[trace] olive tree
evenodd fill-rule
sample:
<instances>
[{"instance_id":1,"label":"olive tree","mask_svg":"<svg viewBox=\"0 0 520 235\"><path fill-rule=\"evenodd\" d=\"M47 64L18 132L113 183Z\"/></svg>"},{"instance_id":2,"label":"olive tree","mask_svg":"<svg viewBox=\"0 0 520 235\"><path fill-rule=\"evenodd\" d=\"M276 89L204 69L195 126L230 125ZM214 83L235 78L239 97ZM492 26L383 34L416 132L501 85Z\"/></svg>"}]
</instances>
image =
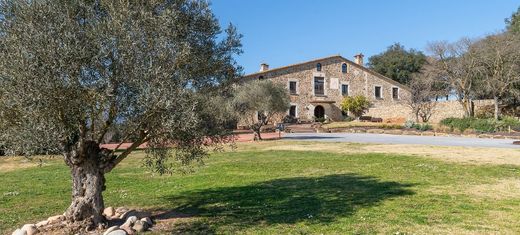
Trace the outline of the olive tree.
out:
<instances>
[{"instance_id":1,"label":"olive tree","mask_svg":"<svg viewBox=\"0 0 520 235\"><path fill-rule=\"evenodd\" d=\"M274 117L282 115L289 109L290 103L289 95L287 89L282 84L274 83L269 80L256 80L247 82L236 88L235 95L230 103L233 110L238 116L239 121L255 132L255 139L262 139L260 131L262 127L272 121Z\"/></svg>"},{"instance_id":2,"label":"olive tree","mask_svg":"<svg viewBox=\"0 0 520 235\"><path fill-rule=\"evenodd\" d=\"M161 173L174 172L193 161L199 161L211 147L228 140L223 124L225 120L224 112L216 111L215 98L235 79L239 69L232 56L241 52L240 37L232 25L227 29L224 37L217 21L205 0L80 0L76 1L60 0L5 0L0 2L0 98L0 123L3 127L0 142L10 154L32 155L43 149L62 152L65 164L70 168L72 179L72 202L65 215L71 225L90 228L105 223L102 214L104 206L102 193L105 188L105 175L113 169L141 144L148 143L146 164ZM117 151L100 148L100 144L114 127L124 133L123 141L132 141L131 147Z\"/></svg>"}]
</instances>

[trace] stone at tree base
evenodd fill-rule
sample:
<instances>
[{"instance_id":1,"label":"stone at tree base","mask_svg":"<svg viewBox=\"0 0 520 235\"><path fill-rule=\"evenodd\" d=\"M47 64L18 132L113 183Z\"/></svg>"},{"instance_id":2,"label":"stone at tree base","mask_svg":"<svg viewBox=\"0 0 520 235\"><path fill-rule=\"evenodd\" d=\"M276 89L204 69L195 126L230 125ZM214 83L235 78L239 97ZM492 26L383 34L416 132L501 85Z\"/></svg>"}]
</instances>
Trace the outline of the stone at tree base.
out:
<instances>
[{"instance_id":1,"label":"stone at tree base","mask_svg":"<svg viewBox=\"0 0 520 235\"><path fill-rule=\"evenodd\" d=\"M35 224L25 224L21 229L21 230L25 231L27 235L34 235L38 233L39 232L38 229L37 229Z\"/></svg>"},{"instance_id":2,"label":"stone at tree base","mask_svg":"<svg viewBox=\"0 0 520 235\"><path fill-rule=\"evenodd\" d=\"M37 228L45 226L49 224L49 221L47 220L43 220L45 221L41 221L36 224L36 227L39 227Z\"/></svg>"},{"instance_id":3,"label":"stone at tree base","mask_svg":"<svg viewBox=\"0 0 520 235\"><path fill-rule=\"evenodd\" d=\"M148 224L146 222L142 221L139 220L138 222L137 220L132 228L137 232L140 233L146 231L147 227L148 229Z\"/></svg>"},{"instance_id":4,"label":"stone at tree base","mask_svg":"<svg viewBox=\"0 0 520 235\"><path fill-rule=\"evenodd\" d=\"M106 235L127 235L127 232L125 230L119 229L117 230L111 231L111 232Z\"/></svg>"},{"instance_id":5,"label":"stone at tree base","mask_svg":"<svg viewBox=\"0 0 520 235\"><path fill-rule=\"evenodd\" d=\"M49 217L47 220L49 224L52 224L60 222L64 220L66 218L62 215L57 215L55 216Z\"/></svg>"},{"instance_id":6,"label":"stone at tree base","mask_svg":"<svg viewBox=\"0 0 520 235\"><path fill-rule=\"evenodd\" d=\"M103 214L108 218L110 218L115 215L115 209L112 207L108 207L104 209Z\"/></svg>"},{"instance_id":7,"label":"stone at tree base","mask_svg":"<svg viewBox=\"0 0 520 235\"><path fill-rule=\"evenodd\" d=\"M107 235L109 234L113 231L119 230L119 226L113 226L109 228L103 233L103 235ZM126 235L126 232L125 233Z\"/></svg>"},{"instance_id":8,"label":"stone at tree base","mask_svg":"<svg viewBox=\"0 0 520 235\"><path fill-rule=\"evenodd\" d=\"M136 231L131 227L124 225L119 227L121 228L120 229L124 230L126 233L127 234L132 235L136 233Z\"/></svg>"},{"instance_id":9,"label":"stone at tree base","mask_svg":"<svg viewBox=\"0 0 520 235\"><path fill-rule=\"evenodd\" d=\"M122 207L118 207L115 211L116 214L120 214L121 215L128 211L129 211L129 209Z\"/></svg>"},{"instance_id":10,"label":"stone at tree base","mask_svg":"<svg viewBox=\"0 0 520 235\"><path fill-rule=\"evenodd\" d=\"M26 235L27 234L26 231L20 229L16 229L12 234L13 235Z\"/></svg>"},{"instance_id":11,"label":"stone at tree base","mask_svg":"<svg viewBox=\"0 0 520 235\"><path fill-rule=\"evenodd\" d=\"M120 217L121 219L126 220L127 220L127 218L131 216L135 216L136 211L134 210L129 210L123 213L122 214Z\"/></svg>"},{"instance_id":12,"label":"stone at tree base","mask_svg":"<svg viewBox=\"0 0 520 235\"><path fill-rule=\"evenodd\" d=\"M150 226L154 225L153 224L152 219L151 221L150 217L144 217L146 218L142 218L141 221L145 222Z\"/></svg>"}]
</instances>

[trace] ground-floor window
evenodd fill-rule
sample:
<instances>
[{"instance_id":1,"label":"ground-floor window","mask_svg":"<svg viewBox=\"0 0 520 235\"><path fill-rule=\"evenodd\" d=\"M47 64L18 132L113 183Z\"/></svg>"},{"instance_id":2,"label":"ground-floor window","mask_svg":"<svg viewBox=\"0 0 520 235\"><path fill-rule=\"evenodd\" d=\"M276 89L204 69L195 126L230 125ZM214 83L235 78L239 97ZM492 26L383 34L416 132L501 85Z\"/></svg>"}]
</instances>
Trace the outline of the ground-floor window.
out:
<instances>
[{"instance_id":1,"label":"ground-floor window","mask_svg":"<svg viewBox=\"0 0 520 235\"><path fill-rule=\"evenodd\" d=\"M297 113L296 115L296 107L295 105L291 105L289 111L289 116L294 117L296 117Z\"/></svg>"}]
</instances>

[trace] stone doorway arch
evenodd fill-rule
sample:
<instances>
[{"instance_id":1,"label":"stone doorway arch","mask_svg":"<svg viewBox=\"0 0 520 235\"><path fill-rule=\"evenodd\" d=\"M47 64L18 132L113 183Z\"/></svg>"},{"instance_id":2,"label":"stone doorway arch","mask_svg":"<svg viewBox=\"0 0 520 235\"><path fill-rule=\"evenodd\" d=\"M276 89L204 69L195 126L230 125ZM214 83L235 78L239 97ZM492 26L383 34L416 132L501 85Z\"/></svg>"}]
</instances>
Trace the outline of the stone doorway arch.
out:
<instances>
[{"instance_id":1,"label":"stone doorway arch","mask_svg":"<svg viewBox=\"0 0 520 235\"><path fill-rule=\"evenodd\" d=\"M325 116L325 110L323 106L319 105L317 105L314 109L314 116L317 118L324 118Z\"/></svg>"}]
</instances>

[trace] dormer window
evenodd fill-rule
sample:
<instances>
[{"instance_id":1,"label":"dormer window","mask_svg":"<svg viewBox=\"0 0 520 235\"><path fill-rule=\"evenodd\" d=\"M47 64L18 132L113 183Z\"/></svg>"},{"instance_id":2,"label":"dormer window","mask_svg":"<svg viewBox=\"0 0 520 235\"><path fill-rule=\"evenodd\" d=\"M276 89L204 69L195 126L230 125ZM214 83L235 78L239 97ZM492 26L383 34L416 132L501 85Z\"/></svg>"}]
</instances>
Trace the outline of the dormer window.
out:
<instances>
[{"instance_id":1,"label":"dormer window","mask_svg":"<svg viewBox=\"0 0 520 235\"><path fill-rule=\"evenodd\" d=\"M348 67L346 63L343 63L342 66L342 73L347 73L348 69Z\"/></svg>"},{"instance_id":2,"label":"dormer window","mask_svg":"<svg viewBox=\"0 0 520 235\"><path fill-rule=\"evenodd\" d=\"M316 68L316 69L318 72L322 71L322 67L321 63L317 63Z\"/></svg>"}]
</instances>

